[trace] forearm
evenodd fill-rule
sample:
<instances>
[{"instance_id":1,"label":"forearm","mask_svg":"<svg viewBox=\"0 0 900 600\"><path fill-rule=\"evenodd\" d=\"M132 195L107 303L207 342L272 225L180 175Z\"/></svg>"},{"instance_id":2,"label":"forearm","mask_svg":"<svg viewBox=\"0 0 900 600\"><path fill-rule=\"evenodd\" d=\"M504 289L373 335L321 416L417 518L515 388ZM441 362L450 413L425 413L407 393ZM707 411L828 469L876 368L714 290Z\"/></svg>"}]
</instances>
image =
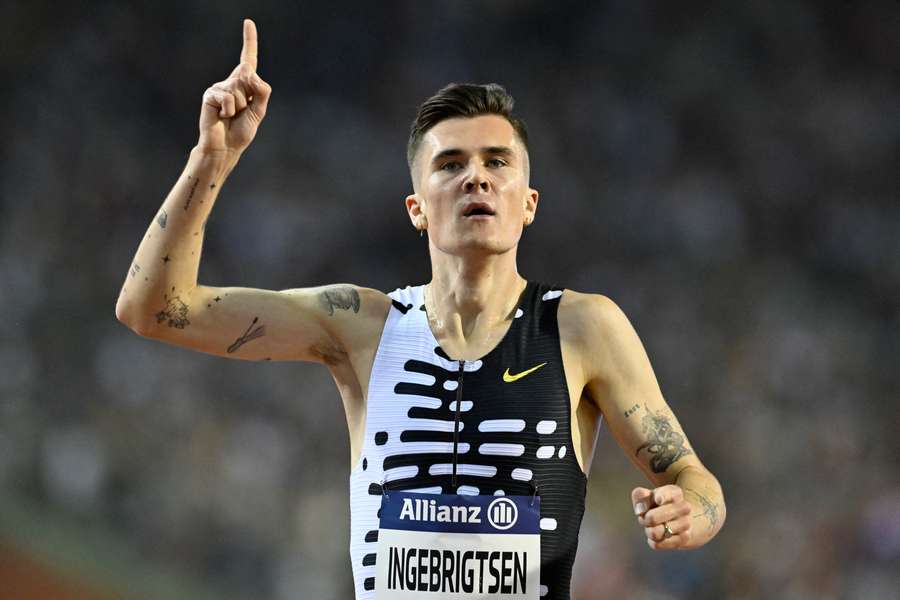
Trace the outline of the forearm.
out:
<instances>
[{"instance_id":1,"label":"forearm","mask_svg":"<svg viewBox=\"0 0 900 600\"><path fill-rule=\"evenodd\" d=\"M702 546L715 536L724 523L726 512L723 493L720 485L716 478L707 470L694 467L687 467L679 473L675 483L684 490L684 498L692 505L691 518L692 523L691 532L691 538L687 548L694 548Z\"/></svg>"},{"instance_id":2,"label":"forearm","mask_svg":"<svg viewBox=\"0 0 900 600\"><path fill-rule=\"evenodd\" d=\"M236 164L238 156L224 153L202 153L196 147L191 150L186 167L152 220L131 263L117 302L116 316L135 330L146 331L158 325L156 315L181 302L196 285L206 222L222 184Z\"/></svg>"}]
</instances>

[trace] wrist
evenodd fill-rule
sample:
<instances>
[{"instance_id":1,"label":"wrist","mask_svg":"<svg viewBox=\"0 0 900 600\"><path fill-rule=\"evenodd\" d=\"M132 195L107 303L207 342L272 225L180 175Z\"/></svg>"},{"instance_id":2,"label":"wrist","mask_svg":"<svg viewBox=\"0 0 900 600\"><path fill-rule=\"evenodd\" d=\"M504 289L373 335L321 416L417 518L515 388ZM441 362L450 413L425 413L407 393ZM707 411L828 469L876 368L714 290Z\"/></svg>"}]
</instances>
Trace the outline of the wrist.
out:
<instances>
[{"instance_id":1,"label":"wrist","mask_svg":"<svg viewBox=\"0 0 900 600\"><path fill-rule=\"evenodd\" d=\"M241 151L231 150L233 149L212 148L201 143L199 143L191 149L191 155L196 155L210 160L214 160L226 162L231 161L237 161L242 153Z\"/></svg>"},{"instance_id":2,"label":"wrist","mask_svg":"<svg viewBox=\"0 0 900 600\"><path fill-rule=\"evenodd\" d=\"M227 149L210 149L198 144L191 149L189 160L202 170L212 170L215 174L213 178L217 180L222 176L227 176L239 161L242 152L235 151Z\"/></svg>"}]
</instances>

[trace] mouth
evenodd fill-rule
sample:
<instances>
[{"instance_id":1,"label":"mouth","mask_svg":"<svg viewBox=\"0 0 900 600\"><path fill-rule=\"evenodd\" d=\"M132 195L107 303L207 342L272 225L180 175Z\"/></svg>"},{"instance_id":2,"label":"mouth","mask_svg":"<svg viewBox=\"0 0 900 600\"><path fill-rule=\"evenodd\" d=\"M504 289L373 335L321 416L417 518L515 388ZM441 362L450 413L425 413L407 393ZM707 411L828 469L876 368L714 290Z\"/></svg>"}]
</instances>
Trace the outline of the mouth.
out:
<instances>
[{"instance_id":1,"label":"mouth","mask_svg":"<svg viewBox=\"0 0 900 600\"><path fill-rule=\"evenodd\" d=\"M464 218L472 218L483 217L481 218L492 217L496 214L490 204L482 202L474 202L466 205L462 214Z\"/></svg>"}]
</instances>

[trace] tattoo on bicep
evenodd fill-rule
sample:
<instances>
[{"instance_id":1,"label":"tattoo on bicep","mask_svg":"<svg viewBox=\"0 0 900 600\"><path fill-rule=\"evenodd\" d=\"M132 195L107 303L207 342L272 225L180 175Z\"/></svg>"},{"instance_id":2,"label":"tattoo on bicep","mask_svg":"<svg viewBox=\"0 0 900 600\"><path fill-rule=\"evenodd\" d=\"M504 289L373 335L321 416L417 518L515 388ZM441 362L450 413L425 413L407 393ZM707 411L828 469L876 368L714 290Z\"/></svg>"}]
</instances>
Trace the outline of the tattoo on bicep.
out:
<instances>
[{"instance_id":1,"label":"tattoo on bicep","mask_svg":"<svg viewBox=\"0 0 900 600\"><path fill-rule=\"evenodd\" d=\"M162 209L156 219L160 227L164 229L166 228L168 216L166 210Z\"/></svg>"},{"instance_id":2,"label":"tattoo on bicep","mask_svg":"<svg viewBox=\"0 0 900 600\"><path fill-rule=\"evenodd\" d=\"M140 272L141 268L137 263L133 263L130 273L132 278L133 277L137 275L136 274Z\"/></svg>"},{"instance_id":3,"label":"tattoo on bicep","mask_svg":"<svg viewBox=\"0 0 900 600\"><path fill-rule=\"evenodd\" d=\"M643 417L642 422L643 431L648 440L636 449L635 453L636 457L643 449L647 451L650 456L650 465L654 473L660 473L665 472L667 468L683 456L693 454L692 450L685 446L685 436L674 430L667 416L661 410L654 414L650 413L648 408L648 414Z\"/></svg>"},{"instance_id":4,"label":"tattoo on bicep","mask_svg":"<svg viewBox=\"0 0 900 600\"><path fill-rule=\"evenodd\" d=\"M360 306L360 298L357 290L351 287L339 287L325 290L320 293L320 302L324 310L328 312L329 316L333 316L335 308L346 310L352 309L354 313L358 313Z\"/></svg>"},{"instance_id":5,"label":"tattoo on bicep","mask_svg":"<svg viewBox=\"0 0 900 600\"><path fill-rule=\"evenodd\" d=\"M254 329L254 327L258 321L258 317L254 317L254 318L247 330L230 345L227 349L227 353L233 353L242 345L252 340L265 335L265 325L260 325Z\"/></svg>"},{"instance_id":6,"label":"tattoo on bicep","mask_svg":"<svg viewBox=\"0 0 900 600\"><path fill-rule=\"evenodd\" d=\"M161 323L168 320L168 326L183 329L191 322L187 319L189 308L179 297L175 296L170 298L165 293L163 298L167 301L165 308L156 314L157 323Z\"/></svg>"},{"instance_id":7,"label":"tattoo on bicep","mask_svg":"<svg viewBox=\"0 0 900 600\"><path fill-rule=\"evenodd\" d=\"M705 517L708 520L710 529L714 529L719 521L718 510L716 504L706 497L692 489L686 489L685 492L690 494L696 498L701 512L692 515L693 518Z\"/></svg>"},{"instance_id":8,"label":"tattoo on bicep","mask_svg":"<svg viewBox=\"0 0 900 600\"><path fill-rule=\"evenodd\" d=\"M633 414L639 409L639 405L635 403L635 405L625 411L624 412L625 419L629 417Z\"/></svg>"}]
</instances>

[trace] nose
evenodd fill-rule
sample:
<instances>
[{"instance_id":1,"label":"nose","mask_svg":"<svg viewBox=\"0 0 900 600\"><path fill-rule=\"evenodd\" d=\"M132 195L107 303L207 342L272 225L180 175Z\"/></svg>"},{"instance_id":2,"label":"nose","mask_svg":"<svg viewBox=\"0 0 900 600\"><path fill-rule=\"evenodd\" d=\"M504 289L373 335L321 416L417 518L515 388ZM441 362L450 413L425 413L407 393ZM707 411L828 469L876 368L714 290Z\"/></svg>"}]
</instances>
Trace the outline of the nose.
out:
<instances>
[{"instance_id":1,"label":"nose","mask_svg":"<svg viewBox=\"0 0 900 600\"><path fill-rule=\"evenodd\" d=\"M490 185L487 178L477 166L471 170L464 183L464 188L467 193L472 193L479 189L482 191L489 191Z\"/></svg>"}]
</instances>

